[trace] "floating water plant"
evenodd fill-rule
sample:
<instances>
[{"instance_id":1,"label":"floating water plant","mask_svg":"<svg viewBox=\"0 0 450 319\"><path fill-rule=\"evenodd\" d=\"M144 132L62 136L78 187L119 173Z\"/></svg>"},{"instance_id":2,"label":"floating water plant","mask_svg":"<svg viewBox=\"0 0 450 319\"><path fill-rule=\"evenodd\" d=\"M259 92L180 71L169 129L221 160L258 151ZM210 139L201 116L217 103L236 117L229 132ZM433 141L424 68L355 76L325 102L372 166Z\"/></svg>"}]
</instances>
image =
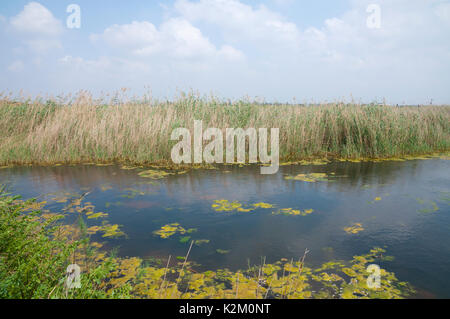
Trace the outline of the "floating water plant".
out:
<instances>
[{"instance_id":1,"label":"floating water plant","mask_svg":"<svg viewBox=\"0 0 450 319\"><path fill-rule=\"evenodd\" d=\"M42 210L42 209L47 203L48 202L44 201L39 202L35 200L21 201L23 200L16 200L15 203L18 204L24 203L22 204L26 206L23 209L23 211L31 211Z\"/></svg>"},{"instance_id":2,"label":"floating water plant","mask_svg":"<svg viewBox=\"0 0 450 319\"><path fill-rule=\"evenodd\" d=\"M255 209L253 208L246 208L242 207L242 204L236 201L232 202L228 202L230 201L223 199L221 200L215 200L213 204L211 206L214 210L219 212L223 212L227 211L228 212L236 210L236 211L243 212L249 212Z\"/></svg>"},{"instance_id":3,"label":"floating water plant","mask_svg":"<svg viewBox=\"0 0 450 319\"><path fill-rule=\"evenodd\" d=\"M206 244L210 242L210 240L206 239L197 239L199 240L195 240L194 243L195 245L200 246L204 244Z\"/></svg>"},{"instance_id":4,"label":"floating water plant","mask_svg":"<svg viewBox=\"0 0 450 319\"><path fill-rule=\"evenodd\" d=\"M141 177L153 179L162 179L170 175L173 175L173 173L169 173L161 170L146 170L139 173L137 174Z\"/></svg>"},{"instance_id":5,"label":"floating water plant","mask_svg":"<svg viewBox=\"0 0 450 319\"><path fill-rule=\"evenodd\" d=\"M133 170L139 167L135 166L130 166L124 165L120 167L122 168L120 169L125 170Z\"/></svg>"},{"instance_id":6,"label":"floating water plant","mask_svg":"<svg viewBox=\"0 0 450 319\"><path fill-rule=\"evenodd\" d=\"M87 218L90 219L95 219L107 217L109 215L106 213L100 212L96 213L92 212L87 212L89 213L86 213Z\"/></svg>"},{"instance_id":7,"label":"floating water plant","mask_svg":"<svg viewBox=\"0 0 450 319\"><path fill-rule=\"evenodd\" d=\"M346 227L344 227L344 231L348 233L349 234L356 234L364 230L364 229L361 223L354 223L350 226Z\"/></svg>"},{"instance_id":8,"label":"floating water plant","mask_svg":"<svg viewBox=\"0 0 450 319\"><path fill-rule=\"evenodd\" d=\"M179 242L184 244L185 243L186 243L190 240L191 236L184 236L180 238Z\"/></svg>"},{"instance_id":9,"label":"floating water plant","mask_svg":"<svg viewBox=\"0 0 450 319\"><path fill-rule=\"evenodd\" d=\"M305 165L317 166L326 165L331 162L330 161L326 159L317 159L313 160L305 160L293 161L283 162L279 165L281 166L296 165Z\"/></svg>"},{"instance_id":10,"label":"floating water plant","mask_svg":"<svg viewBox=\"0 0 450 319\"><path fill-rule=\"evenodd\" d=\"M306 174L300 173L300 174L293 176L285 176L286 181L287 180L294 180L306 182L308 182L329 181L329 179L330 175L334 177L334 173L327 174L325 173L310 173Z\"/></svg>"},{"instance_id":11,"label":"floating water plant","mask_svg":"<svg viewBox=\"0 0 450 319\"><path fill-rule=\"evenodd\" d=\"M102 238L103 237L117 237L125 235L120 229L119 225L115 224L113 225L106 223L108 222L102 222L104 223L100 226L92 226L88 228L87 229L87 233L90 234L94 234L98 232L103 232Z\"/></svg>"},{"instance_id":12,"label":"floating water plant","mask_svg":"<svg viewBox=\"0 0 450 319\"><path fill-rule=\"evenodd\" d=\"M144 192L138 189L128 188L125 189L126 193L119 196L132 199L136 197L137 196L142 196L146 195L146 192Z\"/></svg>"},{"instance_id":13,"label":"floating water plant","mask_svg":"<svg viewBox=\"0 0 450 319\"><path fill-rule=\"evenodd\" d=\"M417 210L421 213L430 213L435 212L439 210L439 208L435 202L430 200L425 200L418 198L416 198L416 200L419 204L424 205L429 204L427 208L424 208Z\"/></svg>"},{"instance_id":14,"label":"floating water plant","mask_svg":"<svg viewBox=\"0 0 450 319\"><path fill-rule=\"evenodd\" d=\"M186 230L182 227L181 227L179 223L173 223L160 227L162 228L158 230L153 233L164 239L168 238L173 235L177 233L181 234L185 234L186 232Z\"/></svg>"},{"instance_id":15,"label":"floating water plant","mask_svg":"<svg viewBox=\"0 0 450 319\"><path fill-rule=\"evenodd\" d=\"M369 284L371 275L370 265L386 265L392 258L385 255L386 250L379 248L371 249L368 254L358 255L347 261L331 260L317 267L311 267L305 253L298 261L284 258L273 263L266 263L265 259L258 265L250 266L243 270L233 271L225 269L202 271L189 258L190 247L185 257L175 257L176 263L167 263L155 265L138 257L124 258L109 256L104 252L93 250L90 256L86 253L86 249L92 247L101 247L99 243L90 245L87 241L79 242L74 234L81 229L73 225L51 225L51 233L33 218L39 215L21 214L21 209L25 208L24 203L13 204L14 198L0 196L0 227L8 240L2 241L8 252L2 256L3 278L2 284L7 288L3 293L8 297L24 298L24 292L27 298L82 298L87 296L94 298L181 298L185 299L204 298L262 299L337 298L379 298L384 299L405 298L414 293L414 289L407 283L399 280L395 274L378 266L379 287L373 287ZM88 290L73 289L69 294L61 286L61 275L67 267L67 262L77 263L83 270L82 280L90 279ZM103 231L115 234L120 231L118 226L105 223L100 226L92 226L87 229L88 233ZM34 265L38 262L49 272L50 276L36 276ZM24 269L29 266L30 270L22 278L17 272L17 263ZM68 243L60 238L66 237L77 241ZM30 293L30 277L33 281L33 289Z\"/></svg>"},{"instance_id":16,"label":"floating water plant","mask_svg":"<svg viewBox=\"0 0 450 319\"><path fill-rule=\"evenodd\" d=\"M262 208L267 209L275 207L273 205L268 203L260 202L261 203L256 203L252 205L257 208Z\"/></svg>"},{"instance_id":17,"label":"floating water plant","mask_svg":"<svg viewBox=\"0 0 450 319\"><path fill-rule=\"evenodd\" d=\"M103 231L104 235L103 233L102 237L117 237L125 235L119 228L119 225L115 224L114 225L106 224L106 223L102 225L101 231Z\"/></svg>"},{"instance_id":18,"label":"floating water plant","mask_svg":"<svg viewBox=\"0 0 450 319\"><path fill-rule=\"evenodd\" d=\"M306 216L314 212L314 210L313 209L297 210L290 208L283 208L271 213L274 215L278 215L297 216Z\"/></svg>"}]
</instances>

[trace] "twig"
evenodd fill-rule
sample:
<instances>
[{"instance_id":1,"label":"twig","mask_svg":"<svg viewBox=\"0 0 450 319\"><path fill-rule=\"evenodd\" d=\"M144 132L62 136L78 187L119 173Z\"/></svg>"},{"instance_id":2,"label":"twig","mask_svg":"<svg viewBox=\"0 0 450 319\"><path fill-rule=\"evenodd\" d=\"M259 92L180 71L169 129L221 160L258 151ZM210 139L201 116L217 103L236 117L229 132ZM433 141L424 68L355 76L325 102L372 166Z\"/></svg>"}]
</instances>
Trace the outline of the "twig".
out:
<instances>
[{"instance_id":1,"label":"twig","mask_svg":"<svg viewBox=\"0 0 450 319\"><path fill-rule=\"evenodd\" d=\"M171 257L171 255L169 255L168 261L166 266L164 276L163 281L160 287L160 292L159 296L161 297L162 289L164 285L166 278L166 276L169 265Z\"/></svg>"},{"instance_id":2,"label":"twig","mask_svg":"<svg viewBox=\"0 0 450 319\"><path fill-rule=\"evenodd\" d=\"M237 272L236 285L236 292L235 297L237 300L238 296L238 292L239 278L239 274L241 273Z\"/></svg>"},{"instance_id":3,"label":"twig","mask_svg":"<svg viewBox=\"0 0 450 319\"><path fill-rule=\"evenodd\" d=\"M190 252L194 242L194 240L192 240L188 251L183 263L182 267L179 273L179 275L177 279L176 283L177 289L178 287L178 286L180 279L182 273L185 266ZM172 290L171 298L172 298L173 292Z\"/></svg>"}]
</instances>

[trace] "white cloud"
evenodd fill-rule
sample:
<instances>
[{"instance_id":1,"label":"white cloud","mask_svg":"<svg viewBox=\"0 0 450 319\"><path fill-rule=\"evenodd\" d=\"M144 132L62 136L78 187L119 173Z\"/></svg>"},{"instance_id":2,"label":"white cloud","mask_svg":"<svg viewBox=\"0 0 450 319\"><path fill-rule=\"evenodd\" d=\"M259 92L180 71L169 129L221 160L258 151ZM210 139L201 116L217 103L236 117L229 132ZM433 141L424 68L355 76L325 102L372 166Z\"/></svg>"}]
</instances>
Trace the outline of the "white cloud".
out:
<instances>
[{"instance_id":1,"label":"white cloud","mask_svg":"<svg viewBox=\"0 0 450 319\"><path fill-rule=\"evenodd\" d=\"M131 24L119 25L116 24L109 27L104 30L103 34L99 35L91 35L91 40L95 41L104 40L108 44L114 47L123 47L131 49L141 48L146 46L150 46L159 41L159 33L155 26L151 23L146 21L142 22L133 21Z\"/></svg>"},{"instance_id":2,"label":"white cloud","mask_svg":"<svg viewBox=\"0 0 450 319\"><path fill-rule=\"evenodd\" d=\"M281 50L287 47L295 47L299 39L299 31L297 27L294 23L288 21L278 14L261 5L256 9L249 5L244 4L236 0L202 0L195 2L184 0L177 0L174 6L177 12L186 19L193 22L199 21L208 23L219 26L226 40L233 43L243 41L269 50L273 45L282 46Z\"/></svg>"},{"instance_id":3,"label":"white cloud","mask_svg":"<svg viewBox=\"0 0 450 319\"><path fill-rule=\"evenodd\" d=\"M10 23L11 29L19 35L23 40L33 51L44 52L53 48L61 48L60 37L63 32L62 22L55 18L51 12L44 6L36 2L29 2L18 15L10 19Z\"/></svg>"},{"instance_id":4,"label":"white cloud","mask_svg":"<svg viewBox=\"0 0 450 319\"><path fill-rule=\"evenodd\" d=\"M95 42L103 41L112 47L128 52L137 57L144 57L161 54L177 59L219 57L235 60L244 57L243 53L227 44L220 49L218 49L203 35L201 31L186 20L181 18L171 18L161 24L158 30L152 23L147 21L139 22L134 21L130 24L116 25L109 27L101 34L91 35L91 40Z\"/></svg>"},{"instance_id":5,"label":"white cloud","mask_svg":"<svg viewBox=\"0 0 450 319\"><path fill-rule=\"evenodd\" d=\"M219 52L219 56L221 56L228 60L236 60L234 61L242 60L245 58L244 54L240 51L228 45L223 45L225 46L222 46Z\"/></svg>"}]
</instances>

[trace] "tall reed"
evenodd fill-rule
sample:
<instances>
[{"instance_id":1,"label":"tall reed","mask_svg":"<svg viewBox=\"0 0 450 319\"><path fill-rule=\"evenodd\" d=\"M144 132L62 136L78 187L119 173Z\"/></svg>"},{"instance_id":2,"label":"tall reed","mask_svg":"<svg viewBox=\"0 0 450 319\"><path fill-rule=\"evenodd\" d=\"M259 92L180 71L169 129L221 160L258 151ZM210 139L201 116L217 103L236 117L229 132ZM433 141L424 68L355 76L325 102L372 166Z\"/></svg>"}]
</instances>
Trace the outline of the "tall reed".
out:
<instances>
[{"instance_id":1,"label":"tall reed","mask_svg":"<svg viewBox=\"0 0 450 319\"><path fill-rule=\"evenodd\" d=\"M94 100L88 95L82 94L68 103L34 101L16 102L9 98L0 99L0 165L33 163L38 164L47 164L59 162L103 162L120 161L141 164L163 161L170 162L170 151L175 142L169 140L173 128L186 127L193 131L194 120L203 120L203 127L231 128L238 127L271 128L277 126L280 130L280 157L285 160L294 160L317 157L359 158L363 157L378 158L446 151L450 150L450 106L414 106L400 107L384 105L363 105L355 103L333 103L310 105L264 104L246 100L227 102L214 98L201 97L194 94L183 94L173 101L156 101L152 100L103 103Z\"/></svg>"}]
</instances>

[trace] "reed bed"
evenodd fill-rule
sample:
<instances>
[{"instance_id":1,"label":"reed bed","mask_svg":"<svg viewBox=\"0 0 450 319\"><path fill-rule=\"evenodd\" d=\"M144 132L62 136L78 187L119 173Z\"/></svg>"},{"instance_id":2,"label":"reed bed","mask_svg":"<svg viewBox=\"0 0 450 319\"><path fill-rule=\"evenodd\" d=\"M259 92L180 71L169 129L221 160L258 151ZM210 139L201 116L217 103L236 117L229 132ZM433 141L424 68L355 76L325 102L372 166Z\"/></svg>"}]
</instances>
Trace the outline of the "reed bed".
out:
<instances>
[{"instance_id":1,"label":"reed bed","mask_svg":"<svg viewBox=\"0 0 450 319\"><path fill-rule=\"evenodd\" d=\"M280 128L280 160L297 160L315 158L382 158L450 151L450 106L406 106L402 107L376 104L364 105L357 103L330 103L303 105L283 104L266 104L248 100L225 101L212 97L204 97L194 94L183 94L171 101L144 100L100 102L95 100L86 92L64 103L52 100L18 101L10 97L0 96L0 165L19 164L39 164L97 162L127 162L135 164L146 164L158 162L170 162L171 147L177 142L169 140L172 130L178 127L190 128L193 135L194 120L202 120L204 129L208 127L224 128Z\"/></svg>"}]
</instances>

